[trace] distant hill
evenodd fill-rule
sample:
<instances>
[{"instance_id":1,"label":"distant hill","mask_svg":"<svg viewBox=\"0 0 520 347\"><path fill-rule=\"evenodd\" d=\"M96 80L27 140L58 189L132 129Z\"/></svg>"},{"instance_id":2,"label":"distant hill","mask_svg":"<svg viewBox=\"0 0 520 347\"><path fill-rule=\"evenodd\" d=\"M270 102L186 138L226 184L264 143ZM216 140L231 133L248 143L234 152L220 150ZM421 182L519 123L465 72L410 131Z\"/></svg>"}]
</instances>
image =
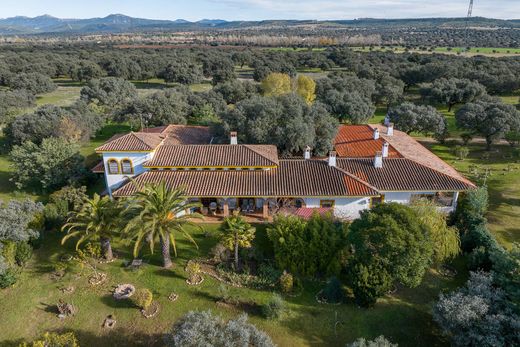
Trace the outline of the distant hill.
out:
<instances>
[{"instance_id":1,"label":"distant hill","mask_svg":"<svg viewBox=\"0 0 520 347\"><path fill-rule=\"evenodd\" d=\"M202 30L212 28L223 28L227 29L238 28L283 26L288 27L308 24L347 27L425 27L429 26L444 27L463 27L467 25L479 27L520 28L520 20L502 20L477 17L469 19L469 24L465 18L431 18L409 19L376 19L368 18L352 20L331 20L327 21L301 20L275 20L253 21L227 21L219 19L204 19L196 22L192 22L181 19L173 20L159 20L136 18L120 14L112 14L103 18L77 19L61 19L48 15L44 15L32 18L22 16L0 19L0 35L12 35L58 33L85 34L98 32L111 33L159 31L192 30Z\"/></svg>"}]
</instances>

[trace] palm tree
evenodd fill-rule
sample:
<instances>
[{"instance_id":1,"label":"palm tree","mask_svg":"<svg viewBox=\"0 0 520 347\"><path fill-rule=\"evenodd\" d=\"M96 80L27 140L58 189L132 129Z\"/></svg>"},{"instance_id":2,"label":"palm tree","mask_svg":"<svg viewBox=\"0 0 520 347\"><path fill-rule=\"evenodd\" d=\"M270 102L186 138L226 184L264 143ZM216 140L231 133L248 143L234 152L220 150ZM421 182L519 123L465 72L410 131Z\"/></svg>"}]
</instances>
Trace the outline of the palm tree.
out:
<instances>
[{"instance_id":1,"label":"palm tree","mask_svg":"<svg viewBox=\"0 0 520 347\"><path fill-rule=\"evenodd\" d=\"M117 203L106 196L102 198L96 193L92 199L85 199L79 211L73 211L70 213L66 223L62 226L62 231L66 231L67 235L63 237L61 243L63 244L70 238L75 237L79 237L76 246L76 251L82 243L87 240L99 240L104 258L108 260L112 259L113 255L110 241L117 229L119 224L119 207Z\"/></svg>"},{"instance_id":2,"label":"palm tree","mask_svg":"<svg viewBox=\"0 0 520 347\"><path fill-rule=\"evenodd\" d=\"M237 215L237 216L228 217L225 219L221 228L222 233L221 240L225 247L232 251L234 250L235 270L239 270L239 247L248 248L252 247L252 241L254 238L256 229L249 224L242 216Z\"/></svg>"},{"instance_id":3,"label":"palm tree","mask_svg":"<svg viewBox=\"0 0 520 347\"><path fill-rule=\"evenodd\" d=\"M134 242L134 258L138 255L140 247L144 241L149 243L151 252L153 253L155 244L159 242L161 246L164 268L169 268L173 265L171 260L170 251L170 243L173 247L175 257L177 253L175 234L180 232L198 248L197 244L184 228L189 225L201 228L190 220L194 218L203 218L201 214L196 213L190 214L185 213L186 210L196 207L200 207L200 203L192 203L188 202L183 189L176 189L172 190L168 189L164 181L158 184L146 184L143 189L137 192L129 202L124 214L129 219L124 230Z\"/></svg>"}]
</instances>

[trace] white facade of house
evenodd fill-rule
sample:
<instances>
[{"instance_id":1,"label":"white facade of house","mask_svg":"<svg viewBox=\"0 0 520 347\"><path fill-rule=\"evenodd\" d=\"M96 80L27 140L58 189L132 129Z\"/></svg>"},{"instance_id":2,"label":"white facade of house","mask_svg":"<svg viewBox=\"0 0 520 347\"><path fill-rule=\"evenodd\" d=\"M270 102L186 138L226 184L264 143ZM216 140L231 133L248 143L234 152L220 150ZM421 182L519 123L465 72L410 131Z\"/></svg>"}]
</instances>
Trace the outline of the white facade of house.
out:
<instances>
[{"instance_id":1,"label":"white facade of house","mask_svg":"<svg viewBox=\"0 0 520 347\"><path fill-rule=\"evenodd\" d=\"M307 198L304 197L303 199L307 208L318 208L322 207L323 200L330 200L334 201L334 215L340 218L347 219L354 219L359 217L360 212L370 207L370 198L366 197L354 198Z\"/></svg>"},{"instance_id":2,"label":"white facade of house","mask_svg":"<svg viewBox=\"0 0 520 347\"><path fill-rule=\"evenodd\" d=\"M152 159L154 152L103 152L104 173L108 195L111 196L113 191L118 188L129 178L138 176L147 170L142 166L145 162ZM127 159L131 161L133 169L133 174L122 174L121 162ZM119 174L111 174L107 163L112 160L117 160L119 167Z\"/></svg>"}]
</instances>

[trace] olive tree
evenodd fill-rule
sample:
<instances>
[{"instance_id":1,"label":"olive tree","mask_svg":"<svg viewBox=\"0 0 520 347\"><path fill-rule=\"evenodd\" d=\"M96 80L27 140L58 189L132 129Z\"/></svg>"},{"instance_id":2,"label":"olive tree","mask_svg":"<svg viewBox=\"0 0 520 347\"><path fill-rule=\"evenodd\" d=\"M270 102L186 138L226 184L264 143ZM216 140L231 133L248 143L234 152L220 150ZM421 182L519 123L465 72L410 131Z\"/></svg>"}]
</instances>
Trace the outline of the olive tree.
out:
<instances>
[{"instance_id":1,"label":"olive tree","mask_svg":"<svg viewBox=\"0 0 520 347\"><path fill-rule=\"evenodd\" d=\"M475 134L483 136L486 140L487 149L490 150L491 146L495 140L503 138L508 131L518 131L520 128L520 112L514 106L505 104L500 99L488 97L465 105L458 110L456 114L456 121L457 127L470 131Z\"/></svg>"},{"instance_id":2,"label":"olive tree","mask_svg":"<svg viewBox=\"0 0 520 347\"><path fill-rule=\"evenodd\" d=\"M433 107L429 106L416 105L412 103L407 102L390 109L387 116L391 122L393 122L396 128L409 134L412 132L419 132L425 134L439 135L445 133L447 129L447 123L445 117Z\"/></svg>"},{"instance_id":3,"label":"olive tree","mask_svg":"<svg viewBox=\"0 0 520 347\"><path fill-rule=\"evenodd\" d=\"M227 347L253 346L258 347L273 347L275 346L269 336L247 321L247 315L243 314L236 319L225 322L220 316L215 316L209 311L198 312L196 311L190 311L181 318L173 327L170 333L166 334L165 341L167 346L176 347L195 347L204 346Z\"/></svg>"},{"instance_id":4,"label":"olive tree","mask_svg":"<svg viewBox=\"0 0 520 347\"><path fill-rule=\"evenodd\" d=\"M512 305L507 299L504 291L494 286L492 274L483 272L473 272L465 286L452 293L440 295L439 301L435 304L433 314L434 318L446 335L450 336L454 346L480 346L484 347L513 346L520 344L520 317L515 313Z\"/></svg>"}]
</instances>

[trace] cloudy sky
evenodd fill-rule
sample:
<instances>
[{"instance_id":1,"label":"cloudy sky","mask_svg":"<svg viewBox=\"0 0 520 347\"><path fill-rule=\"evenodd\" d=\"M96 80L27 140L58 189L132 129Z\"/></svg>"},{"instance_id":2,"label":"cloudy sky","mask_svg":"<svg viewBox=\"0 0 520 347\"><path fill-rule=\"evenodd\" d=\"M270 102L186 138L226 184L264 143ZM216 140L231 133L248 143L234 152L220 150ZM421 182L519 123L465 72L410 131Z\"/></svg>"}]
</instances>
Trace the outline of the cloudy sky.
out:
<instances>
[{"instance_id":1,"label":"cloudy sky","mask_svg":"<svg viewBox=\"0 0 520 347\"><path fill-rule=\"evenodd\" d=\"M160 19L179 19L196 20L204 18L234 20L285 19L349 19L369 17L376 18L444 17L465 17L470 0L304 0L87 0L0 0L0 17L4 18L18 15L33 16L48 14L63 18L76 18L101 17L113 13L120 13L136 17ZM520 18L520 0L475 0L473 15L497 18Z\"/></svg>"}]
</instances>

